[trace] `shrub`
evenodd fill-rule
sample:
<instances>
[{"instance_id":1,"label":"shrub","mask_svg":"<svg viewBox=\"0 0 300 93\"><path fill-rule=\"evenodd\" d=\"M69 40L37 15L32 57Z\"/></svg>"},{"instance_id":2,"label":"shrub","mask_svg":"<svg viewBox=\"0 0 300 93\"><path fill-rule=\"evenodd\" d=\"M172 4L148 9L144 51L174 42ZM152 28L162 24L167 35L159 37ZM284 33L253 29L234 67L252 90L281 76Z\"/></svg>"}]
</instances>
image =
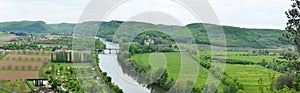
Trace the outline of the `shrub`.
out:
<instances>
[{"instance_id":1,"label":"shrub","mask_svg":"<svg viewBox=\"0 0 300 93\"><path fill-rule=\"evenodd\" d=\"M293 87L293 81L295 77L294 75L286 74L284 75L282 75L277 78L275 86L276 89L279 90L284 88L284 86L288 86L286 87L291 88Z\"/></svg>"}]
</instances>

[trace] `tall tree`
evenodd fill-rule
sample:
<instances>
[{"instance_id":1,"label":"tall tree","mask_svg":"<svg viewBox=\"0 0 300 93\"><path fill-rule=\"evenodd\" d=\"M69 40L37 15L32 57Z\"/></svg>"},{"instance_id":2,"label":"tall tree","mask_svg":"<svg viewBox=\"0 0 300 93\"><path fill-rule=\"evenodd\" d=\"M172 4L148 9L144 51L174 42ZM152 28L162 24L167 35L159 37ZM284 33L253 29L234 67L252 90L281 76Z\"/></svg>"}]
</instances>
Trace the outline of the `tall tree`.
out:
<instances>
[{"instance_id":1,"label":"tall tree","mask_svg":"<svg viewBox=\"0 0 300 93\"><path fill-rule=\"evenodd\" d=\"M294 1L291 6L292 6L292 9L290 9L284 13L287 15L288 21L286 24L288 26L285 28L288 33L283 34L283 37L279 38L280 41L287 42L293 44L295 44L296 45L298 50L297 50L300 55L300 11L299 13L300 6L300 2L297 0L291 0Z\"/></svg>"},{"instance_id":2,"label":"tall tree","mask_svg":"<svg viewBox=\"0 0 300 93\"><path fill-rule=\"evenodd\" d=\"M296 45L298 55L295 58L292 62L291 68L296 71L297 75L298 74L300 73L300 62L298 61L298 57L300 54L300 1L298 0L292 0L292 8L285 12L286 15L288 19L288 22L286 24L286 28L285 28L288 33L283 34L282 37L279 38L280 41L285 42Z\"/></svg>"}]
</instances>

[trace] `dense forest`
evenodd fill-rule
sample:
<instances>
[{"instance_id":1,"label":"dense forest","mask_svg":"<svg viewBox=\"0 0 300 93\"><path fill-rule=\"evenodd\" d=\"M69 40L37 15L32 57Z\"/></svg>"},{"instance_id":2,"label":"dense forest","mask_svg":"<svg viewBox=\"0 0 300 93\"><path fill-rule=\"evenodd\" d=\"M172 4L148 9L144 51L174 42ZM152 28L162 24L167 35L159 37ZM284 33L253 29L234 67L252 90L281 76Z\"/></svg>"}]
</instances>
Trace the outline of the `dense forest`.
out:
<instances>
[{"instance_id":1,"label":"dense forest","mask_svg":"<svg viewBox=\"0 0 300 93\"><path fill-rule=\"evenodd\" d=\"M76 24L66 23L62 23L58 24L50 24L48 25L57 31L62 31L69 32L73 31Z\"/></svg>"},{"instance_id":2,"label":"dense forest","mask_svg":"<svg viewBox=\"0 0 300 93\"><path fill-rule=\"evenodd\" d=\"M284 32L285 34L284 30L264 29L251 29L243 28L228 26L223 26L223 29L225 33L227 45L229 47L248 47L261 48L273 46L278 46L284 44L278 40L278 36L279 38ZM185 28L189 29L192 33L196 43L199 44L210 44L208 34L207 36L207 31L205 30L205 26L215 26L217 25L208 24L204 24L198 23L190 24L184 27L178 26L155 25L154 24L137 22L128 22L117 21L113 21L109 22L102 22L99 29L97 36L105 38L112 42L113 36L118 29L123 23L130 24L132 28L127 30L129 30L133 33L136 31L142 30L144 29L138 27L144 27L149 28L154 27L152 28L159 27L163 29L163 30L172 31L184 30ZM176 38L180 38L180 35L175 35L179 37L174 37ZM132 26L132 25L136 25L137 26Z\"/></svg>"},{"instance_id":3,"label":"dense forest","mask_svg":"<svg viewBox=\"0 0 300 93\"><path fill-rule=\"evenodd\" d=\"M41 21L21 21L19 22L6 22L0 23L0 30L3 31L19 32L25 32L40 33L45 33L53 30L52 29L52 28L48 26L45 22Z\"/></svg>"},{"instance_id":4,"label":"dense forest","mask_svg":"<svg viewBox=\"0 0 300 93\"><path fill-rule=\"evenodd\" d=\"M109 41L112 41L113 37L118 30L120 26L125 25L130 25L131 29L121 29L124 30L131 30L129 34L138 32L144 30L144 29L140 27L152 28L160 28L158 29L154 29L158 31L165 30L170 33L174 32L183 32L184 28L190 30L197 44L210 44L208 35L205 29L208 26L216 26L218 25L209 24L195 23L184 26L177 26L157 25L149 23L127 21L129 22L117 21L111 21L109 22L88 22L80 23L80 25L85 25L86 27L91 26L90 23L94 23L99 26L97 36L100 37L105 38ZM266 29L253 29L243 28L228 26L222 26L226 37L226 45L229 47L244 47L263 48L273 46L278 46L284 44L277 39L285 32L284 30ZM70 33L72 34L76 25L72 23L50 24L47 25L45 22L39 21L21 21L19 22L6 22L0 23L0 31L23 32L37 32L42 33L46 32L51 33ZM156 36L170 41L158 41L166 43L173 40L162 35L163 36ZM178 35L174 35L175 37L171 37L172 39L177 38L181 38L181 33ZM136 42L140 42L143 40L139 38Z\"/></svg>"}]
</instances>

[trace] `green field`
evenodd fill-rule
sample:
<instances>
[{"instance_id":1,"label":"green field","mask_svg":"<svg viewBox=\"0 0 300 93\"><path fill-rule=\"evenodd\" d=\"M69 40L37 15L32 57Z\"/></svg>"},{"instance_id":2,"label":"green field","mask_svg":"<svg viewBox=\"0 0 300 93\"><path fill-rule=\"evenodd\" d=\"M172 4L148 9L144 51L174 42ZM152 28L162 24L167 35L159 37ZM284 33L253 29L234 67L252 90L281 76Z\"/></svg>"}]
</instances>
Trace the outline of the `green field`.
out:
<instances>
[{"instance_id":1,"label":"green field","mask_svg":"<svg viewBox=\"0 0 300 93\"><path fill-rule=\"evenodd\" d=\"M13 89L15 91L19 93L23 93L31 91L30 90L28 86L27 86L24 80L20 80L10 81L6 81L0 80L0 85L5 87L9 89ZM3 90L0 89L0 93L2 93ZM9 92L5 91L7 92L3 92L6 93L11 93ZM24 87L21 87L22 86Z\"/></svg>"},{"instance_id":2,"label":"green field","mask_svg":"<svg viewBox=\"0 0 300 93\"><path fill-rule=\"evenodd\" d=\"M0 88L0 93L12 93L8 91Z\"/></svg>"},{"instance_id":3,"label":"green field","mask_svg":"<svg viewBox=\"0 0 300 93\"><path fill-rule=\"evenodd\" d=\"M275 59L276 59L280 56L269 56L262 55L258 56L227 56L227 59L239 60L248 61L256 63L260 63L264 58L266 61L267 62L272 62L274 58Z\"/></svg>"},{"instance_id":4,"label":"green field","mask_svg":"<svg viewBox=\"0 0 300 93\"><path fill-rule=\"evenodd\" d=\"M257 93L261 91L259 91L258 81L261 77L263 80L263 84L269 84L269 73L275 73L277 77L278 76L282 74L280 73L266 68L256 65L243 65L231 64L227 64L225 70L225 72L231 75L239 80L245 86L245 90L241 92L253 93Z\"/></svg>"},{"instance_id":5,"label":"green field","mask_svg":"<svg viewBox=\"0 0 300 93\"><path fill-rule=\"evenodd\" d=\"M180 69L178 69L182 66L181 65L180 61L177 60L180 60L181 57L179 53L166 53L165 56L166 56L167 66L167 70L169 74L170 77L171 75L171 77L176 79L177 78L179 73L180 73ZM150 54L142 54L140 55L136 55L132 57L132 59L138 61L136 62L140 62L145 65L149 65L149 60ZM162 60L154 59L153 58L153 62L161 61Z\"/></svg>"},{"instance_id":6,"label":"green field","mask_svg":"<svg viewBox=\"0 0 300 93\"><path fill-rule=\"evenodd\" d=\"M262 67L258 65L243 65L227 64L226 67L225 72L231 75L239 80L245 86L245 90L239 91L242 92L253 93L259 92L257 79L262 78L264 84L268 84L269 82L269 73L276 73L276 76L279 76L281 73ZM166 58L167 62L167 71L172 78L176 79L180 71L181 65L180 60L181 56L179 52L174 52L170 53L163 53ZM149 65L149 60L150 54L136 54L131 57L131 60L135 60L140 63L145 65ZM201 87L202 87L206 81L206 79L208 76L206 72L206 69L200 68L196 85L194 86ZM218 88L220 93L221 92L224 86L223 84L220 84L219 88ZM233 57L233 54L240 53L238 54L245 53L246 52L234 52L236 53L231 52L231 55L227 55ZM251 60L255 60L256 59L252 59L251 56L244 56L249 58L246 58L245 59ZM152 61L162 61L160 60L155 60L155 59Z\"/></svg>"},{"instance_id":7,"label":"green field","mask_svg":"<svg viewBox=\"0 0 300 93\"><path fill-rule=\"evenodd\" d=\"M273 62L273 59L279 59L277 58L281 56L266 55L250 56L240 56L244 54L246 55L250 53L249 52L237 51L227 51L226 54L226 59L238 60L243 61L248 61L256 63L260 63L264 58L266 61L267 62ZM199 55L211 56L209 55L211 55L211 51L206 50L204 51L199 51Z\"/></svg>"},{"instance_id":8,"label":"green field","mask_svg":"<svg viewBox=\"0 0 300 93\"><path fill-rule=\"evenodd\" d=\"M3 33L5 32L0 32L0 36L11 36L11 34Z\"/></svg>"},{"instance_id":9,"label":"green field","mask_svg":"<svg viewBox=\"0 0 300 93\"><path fill-rule=\"evenodd\" d=\"M163 53L167 61L167 71L170 77L174 78L176 81L179 75L181 66L182 66L180 60L181 60L181 56L179 52L173 52L169 53ZM197 82L195 86L197 86L201 88L205 83L208 76L208 75L205 68L200 68L198 74ZM136 54L131 57L131 60L135 60L137 62L145 65L149 65L149 60L150 54ZM162 60L157 60L160 58L151 58L152 61L150 62L159 62ZM185 59L187 60L183 60L183 64L188 63L190 63L186 61L190 61L193 59ZM191 69L185 69L187 70L182 72L189 72L187 71ZM192 67L187 67L190 68L194 68Z\"/></svg>"},{"instance_id":10,"label":"green field","mask_svg":"<svg viewBox=\"0 0 300 93\"><path fill-rule=\"evenodd\" d=\"M75 64L71 63L58 63L50 62L48 63L42 68L44 72L45 71L48 70L51 66L52 68L52 65L57 68L61 67L65 67L63 68L68 67L72 67L81 68L90 67L92 66L86 63L75 63L77 64L73 63Z\"/></svg>"},{"instance_id":11,"label":"green field","mask_svg":"<svg viewBox=\"0 0 300 93\"><path fill-rule=\"evenodd\" d=\"M59 47L64 45L52 44L38 44L38 46L49 47Z\"/></svg>"}]
</instances>

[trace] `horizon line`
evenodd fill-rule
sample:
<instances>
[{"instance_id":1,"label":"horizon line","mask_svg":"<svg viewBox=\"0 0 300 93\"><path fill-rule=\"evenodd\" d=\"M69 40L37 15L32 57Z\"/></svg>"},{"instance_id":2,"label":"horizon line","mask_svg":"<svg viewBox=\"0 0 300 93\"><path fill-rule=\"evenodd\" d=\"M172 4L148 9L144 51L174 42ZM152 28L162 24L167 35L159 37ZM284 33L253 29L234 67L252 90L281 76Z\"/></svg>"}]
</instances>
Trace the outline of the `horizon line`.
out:
<instances>
[{"instance_id":1,"label":"horizon line","mask_svg":"<svg viewBox=\"0 0 300 93\"><path fill-rule=\"evenodd\" d=\"M11 22L15 22L30 21L34 22L35 21L40 21L44 22L49 25L54 24L60 24L64 23L71 24L78 24L88 22L109 22L114 21L129 22L134 22L147 23L157 25L175 26L186 26L192 24L208 24L222 26L222 27L227 26L235 27L239 28L248 29L265 29L280 30L285 30L285 28L279 29L282 27L262 27L248 26L250 25L246 26L240 26L242 25L238 26L237 24L220 24L222 23L218 24L207 23L201 22L192 22L188 24L182 25L177 25L161 24L153 23L149 22L141 21L128 20L128 21L119 20L115 20L101 21L96 21L98 20L92 21L94 20L79 22L64 22L66 21L58 22L53 22L53 23L41 20L21 20L17 21L0 21L0 23Z\"/></svg>"}]
</instances>

